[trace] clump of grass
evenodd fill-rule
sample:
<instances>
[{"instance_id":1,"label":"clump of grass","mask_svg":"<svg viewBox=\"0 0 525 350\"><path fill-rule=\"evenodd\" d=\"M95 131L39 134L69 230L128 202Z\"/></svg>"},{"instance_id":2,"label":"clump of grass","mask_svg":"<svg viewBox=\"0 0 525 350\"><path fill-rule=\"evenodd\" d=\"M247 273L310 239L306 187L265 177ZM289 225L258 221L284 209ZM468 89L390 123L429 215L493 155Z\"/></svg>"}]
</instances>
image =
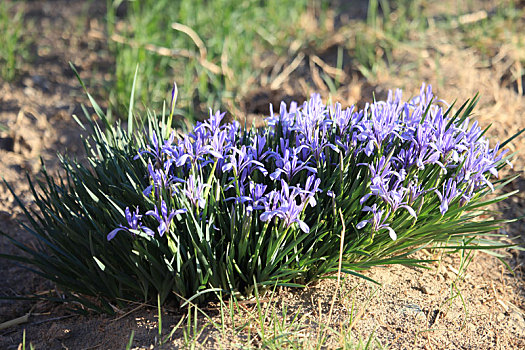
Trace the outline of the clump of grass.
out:
<instances>
[{"instance_id":1,"label":"clump of grass","mask_svg":"<svg viewBox=\"0 0 525 350\"><path fill-rule=\"evenodd\" d=\"M0 4L0 76L7 81L12 81L16 76L21 64L27 55L28 42L23 35L24 27L23 10L21 6L17 8L9 1L2 1Z\"/></svg>"},{"instance_id":2,"label":"clump of grass","mask_svg":"<svg viewBox=\"0 0 525 350\"><path fill-rule=\"evenodd\" d=\"M369 79L373 79L385 66L393 62L392 53L395 48L409 41L410 35L424 31L427 26L426 20L422 13L422 1L400 1L394 2L386 0L369 0L367 16L366 20L357 24L360 29L355 33L355 42L351 50L357 61L357 68L363 75Z\"/></svg>"},{"instance_id":3,"label":"clump of grass","mask_svg":"<svg viewBox=\"0 0 525 350\"><path fill-rule=\"evenodd\" d=\"M115 10L123 1L109 1L108 10L110 45L116 60L115 82L110 93L112 104L121 115L128 107L122 104L131 93L130 86L126 83L133 78L136 65L140 66L136 90L137 98L146 105L156 104L165 99L165 91L175 76L179 77L180 92L179 105L183 114L191 118L202 109L209 107L234 110L237 103L236 97L250 89L259 73L259 68L255 66L254 60L259 59L269 51L278 54L285 53L289 45L288 33L293 30L301 13L306 11L308 1L238 1L217 0L209 1L195 0L171 1L147 1L126 2L127 10L125 18L120 22L116 20Z\"/></svg>"},{"instance_id":4,"label":"clump of grass","mask_svg":"<svg viewBox=\"0 0 525 350\"><path fill-rule=\"evenodd\" d=\"M401 264L418 266L426 261L408 256L423 246L444 249L487 249L506 246L497 242L499 235L482 238L505 221L493 219L473 220L488 212L487 206L509 197L512 192L489 199L485 197L512 180L495 178L508 159L497 145L491 148L483 130L469 119L477 100L467 101L457 111L436 103L430 87L423 86L419 95L407 101L402 100L401 91L390 94L387 100L368 104L361 111L354 108L342 109L340 104L325 105L317 94L303 104L281 104L279 113L272 112L265 127L248 129L237 122L221 124L224 114L210 112L209 120L197 124L187 136L170 129L177 92L173 89L170 109L162 112L160 118L150 112L135 132L131 109L127 133L118 125L113 127L91 97L91 101L107 132L92 120L90 126L92 134L86 142L87 165L65 158L61 159L65 176L53 177L43 168L39 189L30 181L38 211L30 211L19 201L29 221L27 229L40 243L34 248L5 235L28 255L1 255L22 262L64 290L67 299L99 311L113 312L112 304L127 300L148 299L159 294L160 304L172 295L177 300L206 301L218 291L225 294L248 295L272 286L300 286L338 271L364 277L359 271L378 265Z\"/></svg>"},{"instance_id":5,"label":"clump of grass","mask_svg":"<svg viewBox=\"0 0 525 350\"><path fill-rule=\"evenodd\" d=\"M217 295L218 299L217 314L211 315L207 310L188 300L188 308L176 323L170 326L169 332L163 330L163 322L161 305L158 303L157 332L153 346L182 346L186 348L202 347L255 349L264 348L272 349L293 348L309 349L332 348L336 346L342 349L383 349L382 345L373 332L366 338L356 338L352 331L363 310L367 308L375 293L371 293L363 303L352 303L352 309L349 315L344 316L344 320L338 324L324 314L320 307L314 315L304 313L302 308L288 307L285 301L281 300L275 287L263 296L256 293L252 300L238 300L234 295L224 298L221 294ZM128 344L131 348L134 332L132 331ZM350 295L341 295L342 300ZM334 298L332 305L336 302Z\"/></svg>"},{"instance_id":6,"label":"clump of grass","mask_svg":"<svg viewBox=\"0 0 525 350\"><path fill-rule=\"evenodd\" d=\"M487 58L505 54L515 61L518 68L510 79L514 82L522 77L522 67L525 60L522 53L524 44L519 33L523 31L525 10L511 0L502 1L490 7L486 4L480 8L473 3L457 3L456 6L444 7L438 12L431 9L435 7L424 1L403 1L369 0L367 18L352 22L352 26L358 28L352 36L354 40L349 40L347 46L357 62L356 67L368 80L376 80L378 72L383 72L394 64L406 65L406 61L395 64L394 51L403 52L418 57L418 51L427 47L439 37L443 41L451 41L478 50L487 60L487 64L494 64ZM520 91L522 93L522 85L518 83Z\"/></svg>"},{"instance_id":7,"label":"clump of grass","mask_svg":"<svg viewBox=\"0 0 525 350\"><path fill-rule=\"evenodd\" d=\"M475 17L471 19L465 15L463 15L464 20L454 21L455 28L460 34L463 41L467 46L475 48L483 54L492 57L498 54L498 48L502 45L521 45L523 49L523 40L517 37L525 25L524 14L525 16L525 9L520 7L513 1L504 1L496 5L492 12L482 11L474 13Z\"/></svg>"}]
</instances>

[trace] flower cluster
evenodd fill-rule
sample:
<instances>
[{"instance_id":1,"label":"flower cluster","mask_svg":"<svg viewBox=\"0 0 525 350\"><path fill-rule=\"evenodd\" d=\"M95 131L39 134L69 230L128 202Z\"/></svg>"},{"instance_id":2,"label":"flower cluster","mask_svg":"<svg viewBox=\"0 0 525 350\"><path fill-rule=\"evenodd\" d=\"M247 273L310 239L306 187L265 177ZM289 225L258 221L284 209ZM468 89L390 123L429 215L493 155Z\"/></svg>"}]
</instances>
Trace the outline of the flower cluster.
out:
<instances>
[{"instance_id":1,"label":"flower cluster","mask_svg":"<svg viewBox=\"0 0 525 350\"><path fill-rule=\"evenodd\" d=\"M79 163L66 157L61 159L64 172L57 180L42 168L42 182L30 183L40 214L36 216L18 200L28 218L28 229L39 243L29 246L1 232L25 252L21 255L3 255L14 261L23 262L58 286L68 297L62 299L80 301L86 308L112 313L122 300L143 301L158 295L160 304L169 297L184 302L200 303L216 297L217 293L250 296L257 287L259 292L275 286L302 286L337 270L366 278L361 271L380 265L401 264L416 266L427 262L410 254L424 247L447 249L492 249L506 246L493 231L508 221L485 215L488 206L506 199L517 191L488 196L492 192L504 188L515 176L497 179L509 156L496 145L490 146L484 131L471 118L477 97L456 108L434 98L430 87L424 86L414 99L402 100L400 91L390 93L387 99L367 104L362 108L344 108L339 104L324 104L318 94L303 103L281 104L277 111L270 110L266 126L259 128L242 127L238 122L228 122L223 113L210 113L209 119L183 134L171 128L177 89L173 89L170 109L160 114L148 113L139 125L147 126L138 133L133 133L134 123L129 123L127 131L111 125L100 108L94 108L97 116L107 127L101 128L90 114L85 115L93 134L84 141L88 161ZM503 142L502 148L520 133Z\"/></svg>"},{"instance_id":2,"label":"flower cluster","mask_svg":"<svg viewBox=\"0 0 525 350\"><path fill-rule=\"evenodd\" d=\"M165 139L153 129L149 131L148 144L134 159L145 161L149 185L142 192L156 205L144 215L155 219L161 236L190 213L201 221L211 220L210 211L206 210L212 196L214 203L240 207L245 216L256 218L259 229L265 225L274 225L282 231L291 227L307 233L319 219L307 211L317 206L320 200L326 203L342 201L348 193L335 193L332 174L343 171L348 162L366 170L366 180L359 186L367 188L359 199L358 220L353 226L358 233L366 230L372 236L379 231L387 232L393 241L399 237L391 223L403 213L416 223L423 208L433 205L444 216L452 205L464 206L481 190L493 187L489 176L496 176L505 151L499 153L499 147L491 148L481 128L467 118L451 117L443 101L435 102L431 87L423 85L419 95L407 101L402 100L401 91L390 92L386 100L367 104L360 111L353 107L344 109L340 104L325 105L317 94L301 105L294 102L288 107L282 102L278 114L271 109L266 128L245 129L237 122L223 123L224 113L210 113L209 119L198 123L189 134L177 138L175 131ZM152 236L153 232L143 221L138 209L133 214L126 208L127 226L120 226L106 237L111 240L119 230L129 231L140 230Z\"/></svg>"}]
</instances>

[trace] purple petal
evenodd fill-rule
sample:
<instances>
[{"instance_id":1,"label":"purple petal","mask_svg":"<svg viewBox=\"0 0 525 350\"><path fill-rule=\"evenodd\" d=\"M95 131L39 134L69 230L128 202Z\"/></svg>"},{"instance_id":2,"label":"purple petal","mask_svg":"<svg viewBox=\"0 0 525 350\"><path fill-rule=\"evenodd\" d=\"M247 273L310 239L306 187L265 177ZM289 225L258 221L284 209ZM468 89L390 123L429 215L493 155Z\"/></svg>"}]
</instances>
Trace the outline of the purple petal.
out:
<instances>
[{"instance_id":1,"label":"purple petal","mask_svg":"<svg viewBox=\"0 0 525 350\"><path fill-rule=\"evenodd\" d=\"M338 148L334 145L330 143L329 143L325 146L327 146L333 150L337 153L341 152L340 151L339 148Z\"/></svg>"},{"instance_id":2,"label":"purple petal","mask_svg":"<svg viewBox=\"0 0 525 350\"><path fill-rule=\"evenodd\" d=\"M143 192L143 195L147 197L149 197L152 191L153 187L153 185L148 186Z\"/></svg>"},{"instance_id":3,"label":"purple petal","mask_svg":"<svg viewBox=\"0 0 525 350\"><path fill-rule=\"evenodd\" d=\"M166 223L169 225L171 222L173 218L176 214L176 211L174 210L172 210L166 220Z\"/></svg>"},{"instance_id":4,"label":"purple petal","mask_svg":"<svg viewBox=\"0 0 525 350\"><path fill-rule=\"evenodd\" d=\"M371 196L373 195L370 193L369 193L367 194L360 199L360 205L361 205Z\"/></svg>"},{"instance_id":5,"label":"purple petal","mask_svg":"<svg viewBox=\"0 0 525 350\"><path fill-rule=\"evenodd\" d=\"M448 210L448 204L446 200L445 200L441 203L440 207L440 211L443 216Z\"/></svg>"},{"instance_id":6,"label":"purple petal","mask_svg":"<svg viewBox=\"0 0 525 350\"><path fill-rule=\"evenodd\" d=\"M375 211L374 208L369 207L371 206L366 206L364 207L363 207L362 211L368 212L371 211Z\"/></svg>"},{"instance_id":7,"label":"purple petal","mask_svg":"<svg viewBox=\"0 0 525 350\"><path fill-rule=\"evenodd\" d=\"M155 206L155 210L150 210L145 213L145 215L154 216L152 217L156 218L159 222L162 221L160 216L159 215L157 211L157 209Z\"/></svg>"},{"instance_id":8,"label":"purple petal","mask_svg":"<svg viewBox=\"0 0 525 350\"><path fill-rule=\"evenodd\" d=\"M155 149L158 149L158 140L155 132L153 132L152 135L152 143Z\"/></svg>"},{"instance_id":9,"label":"purple petal","mask_svg":"<svg viewBox=\"0 0 525 350\"><path fill-rule=\"evenodd\" d=\"M141 229L148 235L153 237L155 235L154 231L153 231L147 227L143 226L141 226Z\"/></svg>"},{"instance_id":10,"label":"purple petal","mask_svg":"<svg viewBox=\"0 0 525 350\"><path fill-rule=\"evenodd\" d=\"M154 177L155 172L153 167L151 163L152 162L148 162L148 167L147 165L148 171L151 177Z\"/></svg>"},{"instance_id":11,"label":"purple petal","mask_svg":"<svg viewBox=\"0 0 525 350\"><path fill-rule=\"evenodd\" d=\"M173 114L177 96L177 86L175 82L173 83L172 94L170 106L170 112Z\"/></svg>"},{"instance_id":12,"label":"purple petal","mask_svg":"<svg viewBox=\"0 0 525 350\"><path fill-rule=\"evenodd\" d=\"M436 189L434 192L435 192L435 193L438 197L441 202L443 201L443 197L441 193Z\"/></svg>"},{"instance_id":13,"label":"purple petal","mask_svg":"<svg viewBox=\"0 0 525 350\"><path fill-rule=\"evenodd\" d=\"M276 179L277 181L280 177L280 175L282 171L281 169L277 169L276 171L270 174L270 178L275 181Z\"/></svg>"},{"instance_id":14,"label":"purple petal","mask_svg":"<svg viewBox=\"0 0 525 350\"><path fill-rule=\"evenodd\" d=\"M177 167L179 167L185 164L189 157L190 159L191 157L191 156L187 154L183 154L177 159L175 163Z\"/></svg>"},{"instance_id":15,"label":"purple petal","mask_svg":"<svg viewBox=\"0 0 525 350\"><path fill-rule=\"evenodd\" d=\"M124 228L117 228L113 230L107 235L107 240L109 241L114 238L117 232L122 230L123 231L128 231Z\"/></svg>"},{"instance_id":16,"label":"purple petal","mask_svg":"<svg viewBox=\"0 0 525 350\"><path fill-rule=\"evenodd\" d=\"M417 215L413 208L409 207L411 206L405 205L400 206L404 208L409 212L409 214L412 216L417 219Z\"/></svg>"},{"instance_id":17,"label":"purple petal","mask_svg":"<svg viewBox=\"0 0 525 350\"><path fill-rule=\"evenodd\" d=\"M374 144L373 141L369 141L365 149L365 153L368 157L369 156L373 153L374 148Z\"/></svg>"},{"instance_id":18,"label":"purple petal","mask_svg":"<svg viewBox=\"0 0 525 350\"><path fill-rule=\"evenodd\" d=\"M165 222L161 222L159 226L158 227L158 231L160 236L162 237L165 232L167 231L167 227Z\"/></svg>"},{"instance_id":19,"label":"purple petal","mask_svg":"<svg viewBox=\"0 0 525 350\"><path fill-rule=\"evenodd\" d=\"M273 211L266 211L260 215L260 219L263 221L267 221L271 219L275 214Z\"/></svg>"},{"instance_id":20,"label":"purple petal","mask_svg":"<svg viewBox=\"0 0 525 350\"><path fill-rule=\"evenodd\" d=\"M387 226L385 228L389 231L389 235L392 240L396 240L397 239L397 235L396 233L391 227Z\"/></svg>"},{"instance_id":21,"label":"purple petal","mask_svg":"<svg viewBox=\"0 0 525 350\"><path fill-rule=\"evenodd\" d=\"M163 218L167 218L168 216L168 212L166 203L163 199L161 202L161 214Z\"/></svg>"},{"instance_id":22,"label":"purple petal","mask_svg":"<svg viewBox=\"0 0 525 350\"><path fill-rule=\"evenodd\" d=\"M303 168L305 169L312 173L317 173L317 169L312 167L306 166Z\"/></svg>"},{"instance_id":23,"label":"purple petal","mask_svg":"<svg viewBox=\"0 0 525 350\"><path fill-rule=\"evenodd\" d=\"M301 220L297 220L298 223L302 231L306 233L309 233L309 228L307 224L303 221Z\"/></svg>"},{"instance_id":24,"label":"purple petal","mask_svg":"<svg viewBox=\"0 0 525 350\"><path fill-rule=\"evenodd\" d=\"M220 153L214 150L209 150L208 153L214 157L220 159L224 158L222 157L224 156Z\"/></svg>"},{"instance_id":25,"label":"purple petal","mask_svg":"<svg viewBox=\"0 0 525 350\"><path fill-rule=\"evenodd\" d=\"M365 220L360 222L356 225L357 230L358 229L361 229L366 226L366 225L369 221L370 220Z\"/></svg>"},{"instance_id":26,"label":"purple petal","mask_svg":"<svg viewBox=\"0 0 525 350\"><path fill-rule=\"evenodd\" d=\"M125 213L125 214L128 224L132 222L132 217L131 213L128 206L127 208L126 206Z\"/></svg>"},{"instance_id":27,"label":"purple petal","mask_svg":"<svg viewBox=\"0 0 525 350\"><path fill-rule=\"evenodd\" d=\"M187 212L187 209L183 208L185 209L179 209L174 212L174 215L177 215L182 214Z\"/></svg>"},{"instance_id":28,"label":"purple petal","mask_svg":"<svg viewBox=\"0 0 525 350\"><path fill-rule=\"evenodd\" d=\"M233 164L232 163L228 163L224 165L223 164L222 171L225 172L229 171L233 168Z\"/></svg>"}]
</instances>

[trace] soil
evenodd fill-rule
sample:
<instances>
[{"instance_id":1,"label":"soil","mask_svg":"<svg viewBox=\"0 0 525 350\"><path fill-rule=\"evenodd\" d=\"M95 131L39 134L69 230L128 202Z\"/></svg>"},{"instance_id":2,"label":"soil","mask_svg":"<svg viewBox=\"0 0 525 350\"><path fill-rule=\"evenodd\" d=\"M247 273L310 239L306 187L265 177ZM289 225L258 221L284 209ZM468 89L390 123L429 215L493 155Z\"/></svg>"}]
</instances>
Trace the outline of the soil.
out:
<instances>
[{"instance_id":1,"label":"soil","mask_svg":"<svg viewBox=\"0 0 525 350\"><path fill-rule=\"evenodd\" d=\"M303 334L305 346L316 339L324 324L332 327L327 344L328 348L341 346L338 330L346 331L355 341L373 339L372 346L378 343L396 349L525 349L525 307L524 254L517 249L500 251L512 271L496 258L484 253L473 253L471 263L463 269L460 253L448 255L441 252L420 251L421 258L441 258L427 270L400 266L376 268L364 273L379 282L380 286L352 276L345 276L340 292L334 279L323 280L304 289L282 289L262 305L280 313L286 307L283 324L293 327L291 320L296 314L302 328L292 334ZM7 131L0 130L0 173L22 202L31 206L31 193L25 176L38 177L42 159L50 173L58 171L58 153L82 157L80 129L70 116L83 114L79 106L88 102L68 63L73 62L94 95L103 97L113 64L107 49L107 39L102 35L106 1L36 1L24 2L29 34L38 39L31 46L32 62L24 65L18 79L9 83L0 80L0 125L8 127ZM371 82L354 75L336 98L353 103L360 99L370 99L372 88L380 94L395 86L416 93L422 80L432 84L438 96L449 101L456 99L460 102L480 91L482 96L476 113L482 126L494 123L488 134L493 139L503 140L525 126L525 97L520 86L508 81L509 63L514 53L510 47L502 45L490 65L477 51L454 43L453 38L444 38L436 33L436 40L431 40L421 55L410 55L410 49L402 48L394 52L393 62L403 62L395 76L386 72ZM158 338L158 319L156 309L145 305L131 305L116 316L94 315L81 316L70 312L65 305L25 300L0 300L0 324L31 313L25 322L0 330L0 349L17 349L24 335L38 349L109 349L124 348L134 330L133 348L154 348ZM260 338L248 333L259 328L256 305L248 302L236 316L239 321L227 321L224 332L210 325L205 317L199 316L200 332L192 337L186 325L175 331L167 348L185 347L190 343L209 348L225 347L262 346ZM55 290L53 285L13 262L3 259L0 265L0 296L21 296ZM19 224L25 217L5 183L0 183L0 230L19 240L31 242L31 237ZM525 200L522 192L497 208L503 218L513 218L525 215ZM165 335L182 319L187 319L188 313L170 309L169 305L163 309L162 321ZM513 173L523 173L525 161L524 137L508 145L516 153ZM517 221L499 230L524 244L523 221ZM211 304L204 309L213 322L220 323L220 306ZM0 254L13 254L18 250L4 237L0 237ZM525 181L520 177L505 190L525 190ZM238 332L232 322L248 323ZM302 91L290 91L289 96L304 95Z\"/></svg>"}]
</instances>

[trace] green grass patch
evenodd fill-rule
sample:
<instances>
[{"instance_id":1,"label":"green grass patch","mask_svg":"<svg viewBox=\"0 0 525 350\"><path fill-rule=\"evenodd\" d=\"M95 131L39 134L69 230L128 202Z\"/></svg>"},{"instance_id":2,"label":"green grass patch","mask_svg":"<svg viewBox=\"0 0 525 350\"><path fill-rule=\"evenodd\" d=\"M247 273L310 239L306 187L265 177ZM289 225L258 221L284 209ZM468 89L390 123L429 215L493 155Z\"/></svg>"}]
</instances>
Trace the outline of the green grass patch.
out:
<instances>
[{"instance_id":1,"label":"green grass patch","mask_svg":"<svg viewBox=\"0 0 525 350\"><path fill-rule=\"evenodd\" d=\"M28 56L28 47L29 43L28 38L24 36L24 32L26 24L23 17L24 12L22 6L15 6L11 1L0 1L0 76L7 81L12 81L18 73L22 63Z\"/></svg>"},{"instance_id":2,"label":"green grass patch","mask_svg":"<svg viewBox=\"0 0 525 350\"><path fill-rule=\"evenodd\" d=\"M121 21L116 16L116 10L123 1L108 1L108 24L111 48L116 62L114 83L110 92L110 102L118 114L123 116L128 107L123 103L131 93L131 87L127 82L132 80L138 63L139 69L136 90L137 101L149 106L159 105L166 97L167 88L175 81L181 88L179 100L180 112L191 118L209 107L226 109L233 111L237 105L239 97L246 93L256 85L260 70L257 65L266 55L280 55L286 52L298 27L298 19L307 9L307 1L277 0L264 1L188 0L175 1L161 0L124 2L128 11Z\"/></svg>"}]
</instances>

